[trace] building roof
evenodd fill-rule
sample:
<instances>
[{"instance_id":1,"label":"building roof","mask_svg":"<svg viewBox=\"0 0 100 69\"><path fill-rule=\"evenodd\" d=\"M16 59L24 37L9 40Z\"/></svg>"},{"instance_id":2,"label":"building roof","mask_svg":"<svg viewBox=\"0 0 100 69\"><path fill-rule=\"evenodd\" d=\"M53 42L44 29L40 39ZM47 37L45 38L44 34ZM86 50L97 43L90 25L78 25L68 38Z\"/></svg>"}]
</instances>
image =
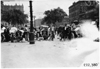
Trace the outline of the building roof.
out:
<instances>
[{"instance_id":1,"label":"building roof","mask_svg":"<svg viewBox=\"0 0 100 69\"><path fill-rule=\"evenodd\" d=\"M16 9L21 11L24 12L24 8L23 4L21 5L16 5L18 4L12 5L5 5L4 6L3 1L1 1L1 9L8 10Z\"/></svg>"},{"instance_id":2,"label":"building roof","mask_svg":"<svg viewBox=\"0 0 100 69\"><path fill-rule=\"evenodd\" d=\"M69 9L81 2L82 1L77 1L79 2L73 2L73 3L69 8Z\"/></svg>"}]
</instances>

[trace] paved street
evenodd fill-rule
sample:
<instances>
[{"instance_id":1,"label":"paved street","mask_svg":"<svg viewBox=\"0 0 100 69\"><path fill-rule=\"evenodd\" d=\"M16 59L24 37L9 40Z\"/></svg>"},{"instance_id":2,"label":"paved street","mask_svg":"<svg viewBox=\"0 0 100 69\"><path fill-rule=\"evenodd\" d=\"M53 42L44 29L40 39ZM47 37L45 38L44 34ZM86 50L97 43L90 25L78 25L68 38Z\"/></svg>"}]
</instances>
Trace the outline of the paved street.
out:
<instances>
[{"instance_id":1,"label":"paved street","mask_svg":"<svg viewBox=\"0 0 100 69\"><path fill-rule=\"evenodd\" d=\"M72 42L66 41L60 42L57 38L53 41L36 41L36 43L31 45L27 42L19 43L1 43L1 61L2 67L7 68L24 68L41 67L66 67L79 66L83 64L84 62L82 61L89 62L91 61L87 60L89 61L84 61L88 59L93 60L94 58L97 59L92 62L98 62L98 52L97 48L99 47L94 47L95 44L92 43L92 47L90 42L89 45L90 46L84 46L88 43L83 43L84 44L82 45L79 44L83 44L82 43L78 44L77 46L77 44L74 42L78 40L73 40ZM79 47L78 45L79 45L81 45ZM91 45L91 49L90 47ZM90 54L90 58L89 56Z\"/></svg>"}]
</instances>

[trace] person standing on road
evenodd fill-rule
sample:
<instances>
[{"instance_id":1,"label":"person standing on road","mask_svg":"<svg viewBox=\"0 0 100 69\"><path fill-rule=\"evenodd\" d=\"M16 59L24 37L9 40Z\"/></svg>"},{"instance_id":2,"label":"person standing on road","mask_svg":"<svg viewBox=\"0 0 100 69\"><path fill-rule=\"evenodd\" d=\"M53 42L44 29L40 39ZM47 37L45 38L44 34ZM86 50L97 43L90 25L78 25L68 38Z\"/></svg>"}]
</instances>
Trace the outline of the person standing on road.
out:
<instances>
[{"instance_id":1,"label":"person standing on road","mask_svg":"<svg viewBox=\"0 0 100 69\"><path fill-rule=\"evenodd\" d=\"M52 42L55 37L55 30L54 26L50 26L52 27L49 29L51 29L50 32L52 34L50 34Z\"/></svg>"},{"instance_id":2,"label":"person standing on road","mask_svg":"<svg viewBox=\"0 0 100 69\"><path fill-rule=\"evenodd\" d=\"M5 41L5 36L4 31L6 28L5 29L4 25L1 24L1 40L2 42Z\"/></svg>"},{"instance_id":3,"label":"person standing on road","mask_svg":"<svg viewBox=\"0 0 100 69\"><path fill-rule=\"evenodd\" d=\"M67 37L70 41L71 39L71 35L72 37L71 31L71 27L72 26L68 25L67 32Z\"/></svg>"},{"instance_id":4,"label":"person standing on road","mask_svg":"<svg viewBox=\"0 0 100 69\"><path fill-rule=\"evenodd\" d=\"M4 29L5 39L6 42L10 41L10 34L8 26L7 26L5 30Z\"/></svg>"},{"instance_id":5,"label":"person standing on road","mask_svg":"<svg viewBox=\"0 0 100 69\"><path fill-rule=\"evenodd\" d=\"M24 28L24 32L23 36L27 42L29 39L29 29L27 25L26 24Z\"/></svg>"},{"instance_id":6,"label":"person standing on road","mask_svg":"<svg viewBox=\"0 0 100 69\"><path fill-rule=\"evenodd\" d=\"M64 31L63 35L64 33L64 40L67 38L68 34L68 28L67 24L65 24Z\"/></svg>"},{"instance_id":7,"label":"person standing on road","mask_svg":"<svg viewBox=\"0 0 100 69\"><path fill-rule=\"evenodd\" d=\"M75 30L76 28L76 26L73 22L72 27L72 31L74 39L75 38L77 38L77 35Z\"/></svg>"}]
</instances>

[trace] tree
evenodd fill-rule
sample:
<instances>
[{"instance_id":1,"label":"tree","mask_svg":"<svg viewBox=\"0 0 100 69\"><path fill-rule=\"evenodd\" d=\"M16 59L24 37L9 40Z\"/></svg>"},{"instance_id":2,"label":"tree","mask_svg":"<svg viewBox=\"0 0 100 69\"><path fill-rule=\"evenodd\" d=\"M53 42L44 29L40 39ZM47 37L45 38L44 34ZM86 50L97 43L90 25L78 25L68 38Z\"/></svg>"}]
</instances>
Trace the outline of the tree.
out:
<instances>
[{"instance_id":1,"label":"tree","mask_svg":"<svg viewBox=\"0 0 100 69\"><path fill-rule=\"evenodd\" d=\"M63 10L63 8L62 10L59 6L58 8L51 10L53 9L49 10L48 10L44 12L45 16L43 19L42 23L45 22L48 24L53 24L51 23L55 24L57 22L61 22L63 20L64 16L68 16L67 15Z\"/></svg>"},{"instance_id":2,"label":"tree","mask_svg":"<svg viewBox=\"0 0 100 69\"><path fill-rule=\"evenodd\" d=\"M11 10L5 11L6 10L1 10L1 15L2 13L1 20L4 21L5 21L14 25L15 24L23 24L27 22L27 20L28 16L20 11L21 10L17 10L13 9L15 10Z\"/></svg>"},{"instance_id":3,"label":"tree","mask_svg":"<svg viewBox=\"0 0 100 69\"><path fill-rule=\"evenodd\" d=\"M8 12L4 10L1 9L1 21L5 21L9 23L10 23L10 12Z\"/></svg>"}]
</instances>

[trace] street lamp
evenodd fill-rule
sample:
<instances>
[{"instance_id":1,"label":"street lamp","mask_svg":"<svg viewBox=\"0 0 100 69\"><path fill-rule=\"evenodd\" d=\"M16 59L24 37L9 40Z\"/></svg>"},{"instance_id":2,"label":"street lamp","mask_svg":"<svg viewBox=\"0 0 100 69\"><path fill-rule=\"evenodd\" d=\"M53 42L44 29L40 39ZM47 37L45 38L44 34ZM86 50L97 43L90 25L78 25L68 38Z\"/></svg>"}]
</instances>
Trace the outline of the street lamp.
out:
<instances>
[{"instance_id":1,"label":"street lamp","mask_svg":"<svg viewBox=\"0 0 100 69\"><path fill-rule=\"evenodd\" d=\"M34 35L34 33L33 28L34 30L33 25L33 17L32 13L33 15L32 10L32 1L29 1L30 9L30 26L29 39L29 43L31 44L35 44Z\"/></svg>"}]
</instances>

